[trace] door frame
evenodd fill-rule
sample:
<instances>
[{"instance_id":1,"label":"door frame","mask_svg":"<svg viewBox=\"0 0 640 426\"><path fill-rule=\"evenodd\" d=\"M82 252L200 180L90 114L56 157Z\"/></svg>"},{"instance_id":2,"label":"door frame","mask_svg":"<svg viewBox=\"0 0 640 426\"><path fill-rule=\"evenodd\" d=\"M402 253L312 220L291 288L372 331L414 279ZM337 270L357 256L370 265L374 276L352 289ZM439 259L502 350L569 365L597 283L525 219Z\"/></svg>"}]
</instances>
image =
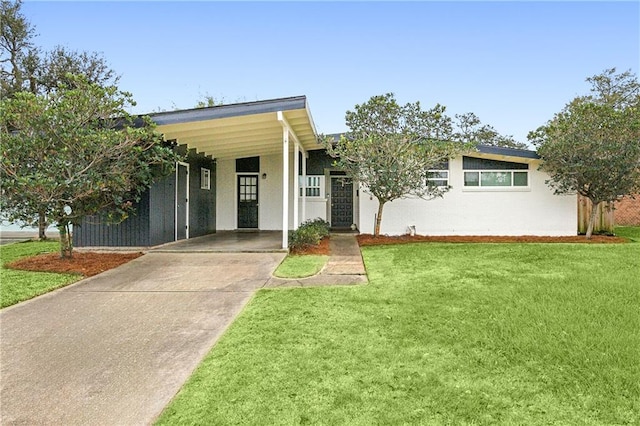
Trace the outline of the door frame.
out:
<instances>
[{"instance_id":1,"label":"door frame","mask_svg":"<svg viewBox=\"0 0 640 426\"><path fill-rule=\"evenodd\" d=\"M331 172L342 172L341 170L335 169L327 169L325 171L326 186L325 191L327 195L327 208L326 215L328 223L332 223L332 179L346 178L346 175L331 174ZM359 205L358 200L359 193L358 186L355 180L351 178L352 182L352 224L355 224L359 228L357 218L359 214L358 205Z\"/></svg>"},{"instance_id":2,"label":"door frame","mask_svg":"<svg viewBox=\"0 0 640 426\"><path fill-rule=\"evenodd\" d=\"M238 230L260 230L260 199L261 195L260 182L260 173L256 172L235 172L234 193L234 197L235 215L234 213L235 229ZM238 218L239 208L239 176L255 176L257 180L257 215L258 215L256 228L239 228Z\"/></svg>"},{"instance_id":3,"label":"door frame","mask_svg":"<svg viewBox=\"0 0 640 426\"><path fill-rule=\"evenodd\" d=\"M186 200L185 204L186 224L186 230L185 239L189 239L189 198L190 168L189 163L183 162L176 162L175 181L174 208L174 241L178 241L178 193L179 171L180 166L186 167L187 174L186 183Z\"/></svg>"}]
</instances>

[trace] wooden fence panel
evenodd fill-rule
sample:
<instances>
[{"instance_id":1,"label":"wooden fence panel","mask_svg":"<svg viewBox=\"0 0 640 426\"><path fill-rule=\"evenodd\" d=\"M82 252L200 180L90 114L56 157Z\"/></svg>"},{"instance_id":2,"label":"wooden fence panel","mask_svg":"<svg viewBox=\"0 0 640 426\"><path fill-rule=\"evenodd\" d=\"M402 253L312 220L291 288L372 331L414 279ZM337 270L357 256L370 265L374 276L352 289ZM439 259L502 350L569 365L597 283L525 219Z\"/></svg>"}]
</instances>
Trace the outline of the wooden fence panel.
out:
<instances>
[{"instance_id":1,"label":"wooden fence panel","mask_svg":"<svg viewBox=\"0 0 640 426\"><path fill-rule=\"evenodd\" d=\"M599 206L593 233L606 233L613 234L615 225L614 216L614 210L612 207L611 203L601 203ZM578 234L586 234L587 229L591 212L591 202L588 198L578 195Z\"/></svg>"}]
</instances>

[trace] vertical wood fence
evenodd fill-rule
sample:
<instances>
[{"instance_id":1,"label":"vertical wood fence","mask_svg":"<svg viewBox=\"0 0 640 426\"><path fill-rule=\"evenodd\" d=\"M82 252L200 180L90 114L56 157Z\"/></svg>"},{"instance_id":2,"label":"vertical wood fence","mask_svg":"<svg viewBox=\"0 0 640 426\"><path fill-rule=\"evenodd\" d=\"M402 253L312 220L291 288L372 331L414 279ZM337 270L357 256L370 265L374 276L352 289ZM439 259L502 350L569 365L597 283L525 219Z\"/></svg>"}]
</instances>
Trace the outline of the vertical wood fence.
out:
<instances>
[{"instance_id":1,"label":"vertical wood fence","mask_svg":"<svg viewBox=\"0 0 640 426\"><path fill-rule=\"evenodd\" d=\"M614 219L614 211L612 203L601 203L598 208L598 212L596 217L596 221L594 226L593 233L606 233L613 234L615 222ZM586 234L589 222L589 218L591 213L591 202L588 198L578 195L578 234Z\"/></svg>"}]
</instances>

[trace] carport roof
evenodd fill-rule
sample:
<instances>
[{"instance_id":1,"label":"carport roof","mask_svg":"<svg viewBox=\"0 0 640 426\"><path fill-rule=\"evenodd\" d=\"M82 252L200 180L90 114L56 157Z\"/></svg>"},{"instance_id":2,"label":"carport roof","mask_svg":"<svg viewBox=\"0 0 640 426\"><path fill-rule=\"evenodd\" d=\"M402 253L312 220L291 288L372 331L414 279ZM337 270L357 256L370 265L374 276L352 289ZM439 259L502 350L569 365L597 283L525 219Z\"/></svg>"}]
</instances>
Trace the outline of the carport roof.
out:
<instances>
[{"instance_id":1,"label":"carport roof","mask_svg":"<svg viewBox=\"0 0 640 426\"><path fill-rule=\"evenodd\" d=\"M282 153L283 141L283 128L288 128L294 139L305 150L318 148L316 129L305 96L292 97L175 111L149 114L151 118L158 126L157 130L164 134L166 140L176 140L179 145L186 144L189 149L195 149L199 152L220 159L237 158Z\"/></svg>"}]
</instances>

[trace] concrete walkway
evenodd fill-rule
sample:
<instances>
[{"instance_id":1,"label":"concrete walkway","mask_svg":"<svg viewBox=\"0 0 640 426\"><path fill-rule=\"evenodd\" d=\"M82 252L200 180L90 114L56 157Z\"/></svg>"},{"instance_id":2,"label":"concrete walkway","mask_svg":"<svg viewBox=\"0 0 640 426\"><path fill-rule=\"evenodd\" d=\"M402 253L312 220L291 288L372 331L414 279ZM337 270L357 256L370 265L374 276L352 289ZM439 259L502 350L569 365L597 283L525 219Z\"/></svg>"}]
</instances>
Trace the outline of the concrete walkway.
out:
<instances>
[{"instance_id":1,"label":"concrete walkway","mask_svg":"<svg viewBox=\"0 0 640 426\"><path fill-rule=\"evenodd\" d=\"M154 251L117 268L67 287L0 311L0 424L111 425L144 425L152 423L170 401L218 339L258 289L265 287L341 285L361 284L367 281L360 251L354 236L349 234L331 234L331 257L320 274L306 279L286 280L270 277L287 253L218 253L215 248L206 248L207 238ZM262 247L271 236L265 233L256 242L245 241L254 251L256 243ZM222 240L238 238L246 237L227 236Z\"/></svg>"},{"instance_id":2,"label":"concrete walkway","mask_svg":"<svg viewBox=\"0 0 640 426\"><path fill-rule=\"evenodd\" d=\"M93 425L140 425L152 423L259 287L263 287L286 253L150 253L122 266L62 289L0 311L0 424Z\"/></svg>"},{"instance_id":3,"label":"concrete walkway","mask_svg":"<svg viewBox=\"0 0 640 426\"><path fill-rule=\"evenodd\" d=\"M324 268L316 275L311 277L298 279L285 279L273 277L266 283L265 287L271 288L276 287L285 287L300 286L304 287L315 286L344 285L349 285L362 284L367 282L366 272L360 250L354 234L331 233L330 238L330 256Z\"/></svg>"}]
</instances>

